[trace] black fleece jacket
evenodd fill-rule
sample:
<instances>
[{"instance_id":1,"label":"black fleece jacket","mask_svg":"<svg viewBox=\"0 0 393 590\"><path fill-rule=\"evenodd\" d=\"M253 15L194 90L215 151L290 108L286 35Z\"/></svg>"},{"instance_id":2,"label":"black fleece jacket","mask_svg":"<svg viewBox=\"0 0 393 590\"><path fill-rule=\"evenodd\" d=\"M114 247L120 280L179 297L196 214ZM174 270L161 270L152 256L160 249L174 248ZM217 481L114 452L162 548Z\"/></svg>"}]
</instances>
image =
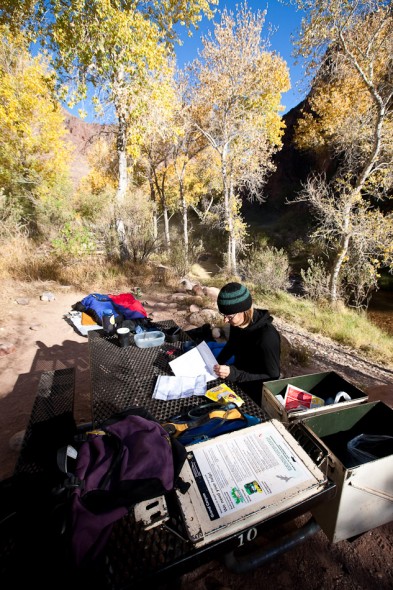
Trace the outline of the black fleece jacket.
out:
<instances>
[{"instance_id":1,"label":"black fleece jacket","mask_svg":"<svg viewBox=\"0 0 393 590\"><path fill-rule=\"evenodd\" d=\"M267 310L254 309L253 320L251 324L245 328L230 326L228 341L218 356L217 360L219 364L225 364L234 354L234 364L230 366L230 373L226 380L238 383L248 393L254 398L253 391L258 397L261 392L261 385L265 381L278 379L280 374L280 335L272 323L273 319Z\"/></svg>"}]
</instances>

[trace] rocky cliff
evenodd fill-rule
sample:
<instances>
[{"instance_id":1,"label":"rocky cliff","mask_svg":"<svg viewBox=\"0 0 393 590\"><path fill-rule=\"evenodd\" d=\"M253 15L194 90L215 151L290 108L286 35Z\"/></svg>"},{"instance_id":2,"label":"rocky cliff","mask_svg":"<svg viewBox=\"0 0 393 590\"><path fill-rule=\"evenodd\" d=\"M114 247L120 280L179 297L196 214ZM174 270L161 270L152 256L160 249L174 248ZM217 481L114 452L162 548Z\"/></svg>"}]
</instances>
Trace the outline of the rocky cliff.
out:
<instances>
[{"instance_id":1,"label":"rocky cliff","mask_svg":"<svg viewBox=\"0 0 393 590\"><path fill-rule=\"evenodd\" d=\"M87 155L88 149L94 141L107 128L99 123L88 123L64 110L65 121L65 126L69 133L68 138L73 148L73 157L71 165L71 177L75 187L78 185L81 179L89 173L89 165Z\"/></svg>"}]
</instances>

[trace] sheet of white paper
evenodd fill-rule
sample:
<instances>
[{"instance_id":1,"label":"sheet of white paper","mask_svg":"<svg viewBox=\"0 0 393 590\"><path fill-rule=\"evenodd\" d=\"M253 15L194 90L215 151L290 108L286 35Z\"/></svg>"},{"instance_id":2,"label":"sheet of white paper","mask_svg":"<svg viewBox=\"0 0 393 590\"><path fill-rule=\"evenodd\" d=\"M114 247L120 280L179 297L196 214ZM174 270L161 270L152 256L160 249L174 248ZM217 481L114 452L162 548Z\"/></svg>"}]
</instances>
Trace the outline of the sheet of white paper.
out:
<instances>
[{"instance_id":1,"label":"sheet of white paper","mask_svg":"<svg viewBox=\"0 0 393 590\"><path fill-rule=\"evenodd\" d=\"M206 391L206 377L202 375L195 377L179 377L173 376L162 375L158 376L153 394L153 399L159 399L164 401L189 397L193 395L205 395Z\"/></svg>"},{"instance_id":2,"label":"sheet of white paper","mask_svg":"<svg viewBox=\"0 0 393 590\"><path fill-rule=\"evenodd\" d=\"M208 345L203 340L199 345L168 363L176 376L195 377L199 375L206 375L206 382L217 379L217 375L214 373L213 368L217 361Z\"/></svg>"}]
</instances>

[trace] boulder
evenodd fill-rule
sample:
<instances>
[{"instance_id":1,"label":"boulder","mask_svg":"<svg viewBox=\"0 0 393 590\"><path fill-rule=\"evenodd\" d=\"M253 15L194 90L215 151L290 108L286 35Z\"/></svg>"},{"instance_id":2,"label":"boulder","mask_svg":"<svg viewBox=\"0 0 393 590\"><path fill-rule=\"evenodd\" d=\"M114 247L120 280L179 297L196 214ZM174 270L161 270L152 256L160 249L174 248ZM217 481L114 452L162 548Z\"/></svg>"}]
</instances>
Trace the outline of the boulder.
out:
<instances>
[{"instance_id":1,"label":"boulder","mask_svg":"<svg viewBox=\"0 0 393 590\"><path fill-rule=\"evenodd\" d=\"M157 302L154 304L154 308L159 309L167 309L168 306L166 302Z\"/></svg>"},{"instance_id":2,"label":"boulder","mask_svg":"<svg viewBox=\"0 0 393 590\"><path fill-rule=\"evenodd\" d=\"M220 328L214 327L212 330L212 334L213 338L217 340L221 338L221 332Z\"/></svg>"},{"instance_id":3,"label":"boulder","mask_svg":"<svg viewBox=\"0 0 393 590\"><path fill-rule=\"evenodd\" d=\"M173 293L170 297L171 300L174 301L184 301L187 297L187 295L183 293Z\"/></svg>"},{"instance_id":4,"label":"boulder","mask_svg":"<svg viewBox=\"0 0 393 590\"><path fill-rule=\"evenodd\" d=\"M194 325L200 327L207 323L211 323L217 321L217 314L214 310L208 309L202 309L197 312L191 313L187 320Z\"/></svg>"},{"instance_id":5,"label":"boulder","mask_svg":"<svg viewBox=\"0 0 393 590\"><path fill-rule=\"evenodd\" d=\"M187 291L192 291L193 287L194 287L195 283L192 283L189 279L185 278L183 279L182 279L180 284L181 284L183 288Z\"/></svg>"},{"instance_id":6,"label":"boulder","mask_svg":"<svg viewBox=\"0 0 393 590\"><path fill-rule=\"evenodd\" d=\"M196 295L203 297L204 296L204 292L202 286L198 283L193 286L192 291L193 294Z\"/></svg>"},{"instance_id":7,"label":"boulder","mask_svg":"<svg viewBox=\"0 0 393 590\"><path fill-rule=\"evenodd\" d=\"M203 287L203 291L205 296L210 297L208 298L215 302L217 301L218 294L220 290L216 287Z\"/></svg>"}]
</instances>

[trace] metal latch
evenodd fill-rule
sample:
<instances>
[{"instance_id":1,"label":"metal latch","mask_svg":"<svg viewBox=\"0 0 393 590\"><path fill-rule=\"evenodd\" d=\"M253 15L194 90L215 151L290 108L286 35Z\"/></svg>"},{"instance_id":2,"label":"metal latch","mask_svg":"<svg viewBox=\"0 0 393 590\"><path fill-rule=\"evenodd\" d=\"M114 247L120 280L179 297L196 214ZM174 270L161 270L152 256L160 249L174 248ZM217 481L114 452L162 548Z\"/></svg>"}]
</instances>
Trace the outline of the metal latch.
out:
<instances>
[{"instance_id":1,"label":"metal latch","mask_svg":"<svg viewBox=\"0 0 393 590\"><path fill-rule=\"evenodd\" d=\"M137 503L134 508L134 514L136 522L142 522L145 530L149 530L158 526L169 520L169 515L165 496L162 495L152 499Z\"/></svg>"}]
</instances>

